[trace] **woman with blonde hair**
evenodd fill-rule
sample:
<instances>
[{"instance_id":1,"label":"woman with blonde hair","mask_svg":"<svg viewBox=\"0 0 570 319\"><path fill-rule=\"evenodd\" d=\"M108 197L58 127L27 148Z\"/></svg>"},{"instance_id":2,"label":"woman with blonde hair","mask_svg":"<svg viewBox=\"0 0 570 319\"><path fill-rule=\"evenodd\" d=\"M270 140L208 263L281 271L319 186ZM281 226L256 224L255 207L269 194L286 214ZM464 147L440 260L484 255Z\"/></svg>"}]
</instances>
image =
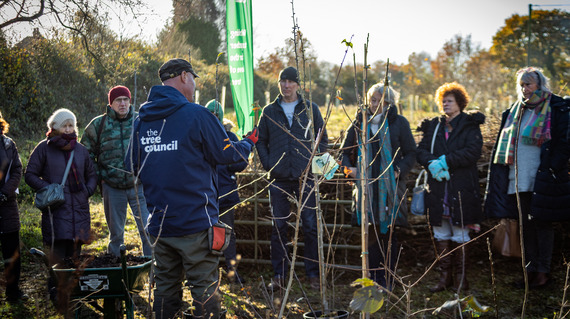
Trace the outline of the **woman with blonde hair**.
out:
<instances>
[{"instance_id":1,"label":"woman with blonde hair","mask_svg":"<svg viewBox=\"0 0 570 319\"><path fill-rule=\"evenodd\" d=\"M393 279L392 274L395 268L399 251L396 237L394 233L390 233L389 229L392 225L407 226L406 216L408 211L405 197L407 177L409 172L415 163L415 156L416 147L409 123L403 116L398 115L397 106L399 93L389 87L385 87L382 83L377 83L370 88L367 93L370 106L367 111L367 125L362 125L362 116L360 112L348 130L342 145L342 164L350 169L349 177L356 179L356 216L360 215L363 211L367 211L370 223L374 226L369 233L369 263L371 271L371 278L384 287L391 290ZM363 158L362 149L366 149L366 181L359 180L358 168ZM368 202L366 210L361 208L360 191L364 182L366 186ZM362 141L362 130L366 130L366 141ZM357 217L358 223L361 217ZM366 148L361 147L366 144Z\"/></svg>"},{"instance_id":2,"label":"woman with blonde hair","mask_svg":"<svg viewBox=\"0 0 570 319\"><path fill-rule=\"evenodd\" d=\"M469 229L479 230L478 223L483 219L480 195L477 162L480 157L483 143L480 125L484 123L485 117L481 112L463 112L471 99L462 85L455 82L443 84L436 90L435 101L441 110L442 116L424 120L417 129L424 134L417 148L417 162L427 169L429 190L425 195L425 205L429 223L432 227L438 255L444 255L457 246L469 242ZM439 258L440 278L438 283L429 290L438 292L450 287L457 290L469 288L466 273L468 252L466 246L449 256Z\"/></svg>"}]
</instances>

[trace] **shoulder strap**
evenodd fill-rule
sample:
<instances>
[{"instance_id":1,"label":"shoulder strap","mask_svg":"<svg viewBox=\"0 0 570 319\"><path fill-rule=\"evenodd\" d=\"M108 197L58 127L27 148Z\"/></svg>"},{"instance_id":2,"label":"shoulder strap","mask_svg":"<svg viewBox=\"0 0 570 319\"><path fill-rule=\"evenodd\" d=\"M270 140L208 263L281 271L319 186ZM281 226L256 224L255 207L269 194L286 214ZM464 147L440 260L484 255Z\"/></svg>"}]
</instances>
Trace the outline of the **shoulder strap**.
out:
<instances>
[{"instance_id":1,"label":"shoulder strap","mask_svg":"<svg viewBox=\"0 0 570 319\"><path fill-rule=\"evenodd\" d=\"M73 160L74 154L74 150L72 150L70 154L70 157L65 170L61 185L64 187L65 187L65 183L71 166Z\"/></svg>"},{"instance_id":2,"label":"shoulder strap","mask_svg":"<svg viewBox=\"0 0 570 319\"><path fill-rule=\"evenodd\" d=\"M431 152L433 155L435 141L439 126L440 126L440 122L438 119L438 123L434 131L432 139L431 148Z\"/></svg>"},{"instance_id":3,"label":"shoulder strap","mask_svg":"<svg viewBox=\"0 0 570 319\"><path fill-rule=\"evenodd\" d=\"M97 157L99 156L101 151L101 147L100 143L101 141L101 137L102 131L104 127L107 115L107 113L106 113L102 116L100 124L97 131L96 151L96 153L95 153Z\"/></svg>"},{"instance_id":4,"label":"shoulder strap","mask_svg":"<svg viewBox=\"0 0 570 319\"><path fill-rule=\"evenodd\" d=\"M10 176L10 173L13 160L12 159L12 155L11 157L9 153L8 155L8 151L7 144L8 146L11 140L7 138L3 135L0 135L2 145L6 153L6 155L9 160L8 170L7 171L5 175L4 181L7 182Z\"/></svg>"}]
</instances>

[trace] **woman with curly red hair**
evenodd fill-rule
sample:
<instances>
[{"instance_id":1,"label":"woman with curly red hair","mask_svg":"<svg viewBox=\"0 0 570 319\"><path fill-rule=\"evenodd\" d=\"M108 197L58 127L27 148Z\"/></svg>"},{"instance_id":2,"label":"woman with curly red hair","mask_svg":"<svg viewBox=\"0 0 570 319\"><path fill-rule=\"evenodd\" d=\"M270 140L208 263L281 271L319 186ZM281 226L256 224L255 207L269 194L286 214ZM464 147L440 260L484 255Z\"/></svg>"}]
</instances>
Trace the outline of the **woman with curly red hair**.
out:
<instances>
[{"instance_id":1,"label":"woman with curly red hair","mask_svg":"<svg viewBox=\"0 0 570 319\"><path fill-rule=\"evenodd\" d=\"M469 229L479 229L478 223L483 219L479 189L477 162L480 157L483 143L480 125L484 123L485 117L481 112L463 112L471 99L462 85L455 82L443 84L436 90L435 100L443 116L424 120L417 129L423 133L422 139L417 148L417 161L429 171L428 178L429 191L425 195L425 204L428 221L432 227L439 256L439 263L441 274L439 282L429 290L437 292L453 286L455 290L468 289L466 274L467 247L466 246L450 255L445 255L452 249L469 241Z\"/></svg>"}]
</instances>

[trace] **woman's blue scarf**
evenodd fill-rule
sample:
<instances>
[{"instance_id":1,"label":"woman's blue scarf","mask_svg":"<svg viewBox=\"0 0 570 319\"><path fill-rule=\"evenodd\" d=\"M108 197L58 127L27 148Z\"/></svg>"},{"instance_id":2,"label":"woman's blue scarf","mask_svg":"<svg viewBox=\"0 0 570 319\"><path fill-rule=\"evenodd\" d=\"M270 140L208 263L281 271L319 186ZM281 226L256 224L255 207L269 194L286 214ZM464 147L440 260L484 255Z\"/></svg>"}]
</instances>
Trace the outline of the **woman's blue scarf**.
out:
<instances>
[{"instance_id":1,"label":"woman's blue scarf","mask_svg":"<svg viewBox=\"0 0 570 319\"><path fill-rule=\"evenodd\" d=\"M380 225L380 230L382 234L386 234L388 229L396 215L399 205L395 204L397 184L395 180L394 169L392 161L392 150L390 136L389 125L384 113L377 133L372 132L370 121L366 124L366 155L368 162L366 166L365 181L357 180L357 200L356 211L358 223L360 226L361 218L361 191L363 181L366 186L368 214L369 222L376 225ZM363 146L362 138L360 134L358 137L358 166L360 169L363 158L362 154ZM360 129L364 129L363 122Z\"/></svg>"}]
</instances>

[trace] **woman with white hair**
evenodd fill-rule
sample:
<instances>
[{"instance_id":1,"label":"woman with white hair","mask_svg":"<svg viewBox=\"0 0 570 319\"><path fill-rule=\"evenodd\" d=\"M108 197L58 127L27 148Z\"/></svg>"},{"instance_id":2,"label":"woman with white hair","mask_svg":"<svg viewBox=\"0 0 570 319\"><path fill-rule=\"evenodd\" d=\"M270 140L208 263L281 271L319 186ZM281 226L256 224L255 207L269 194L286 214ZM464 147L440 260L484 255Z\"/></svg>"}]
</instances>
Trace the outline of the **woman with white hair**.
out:
<instances>
[{"instance_id":1,"label":"woman with white hair","mask_svg":"<svg viewBox=\"0 0 570 319\"><path fill-rule=\"evenodd\" d=\"M546 286L551 281L549 276L553 249L554 233L552 221L570 220L570 211L568 207L570 200L570 183L568 173L568 161L570 157L569 124L570 102L552 93L548 87L548 80L539 68L529 67L518 70L516 81L518 98L511 108L504 112L498 137L492 153L486 194L485 211L488 217L519 219L518 204L522 210L523 233L526 269L528 276L530 288L538 288ZM524 289L524 281L519 281L515 285Z\"/></svg>"},{"instance_id":2,"label":"woman with white hair","mask_svg":"<svg viewBox=\"0 0 570 319\"><path fill-rule=\"evenodd\" d=\"M81 247L90 240L90 223L89 198L95 191L97 184L97 176L87 150L84 146L77 142L76 116L69 109L59 109L52 114L47 122L48 129L47 138L38 143L31 154L26 168L25 177L26 183L36 191L53 183L61 183L70 157L72 161L64 187L65 203L56 207L51 207L42 211L42 235L44 244L50 251L50 265L61 262L64 258L78 256L81 251ZM48 284L51 296L55 297L54 283L52 279Z\"/></svg>"},{"instance_id":3,"label":"woman with white hair","mask_svg":"<svg viewBox=\"0 0 570 319\"><path fill-rule=\"evenodd\" d=\"M393 276L386 269L394 270L398 253L398 245L395 235L389 233L389 228L395 220L402 225L408 224L406 218L408 210L405 195L407 175L415 163L416 145L408 121L397 112L398 92L378 82L368 90L367 95L370 106L367 110L367 123L362 124L362 114L358 113L355 120L347 131L342 147L342 164L350 170L349 177L355 179L357 186L355 190L357 220L360 224L360 215L363 210L360 206L360 196L358 192L362 183L366 183L368 199L367 210L370 223L375 226L369 231L369 263L371 271L371 278L380 285L388 289L392 288ZM359 181L358 168L363 157L361 145L366 145L367 170L365 174L367 181ZM362 130L366 130L366 140L362 141Z\"/></svg>"}]
</instances>

